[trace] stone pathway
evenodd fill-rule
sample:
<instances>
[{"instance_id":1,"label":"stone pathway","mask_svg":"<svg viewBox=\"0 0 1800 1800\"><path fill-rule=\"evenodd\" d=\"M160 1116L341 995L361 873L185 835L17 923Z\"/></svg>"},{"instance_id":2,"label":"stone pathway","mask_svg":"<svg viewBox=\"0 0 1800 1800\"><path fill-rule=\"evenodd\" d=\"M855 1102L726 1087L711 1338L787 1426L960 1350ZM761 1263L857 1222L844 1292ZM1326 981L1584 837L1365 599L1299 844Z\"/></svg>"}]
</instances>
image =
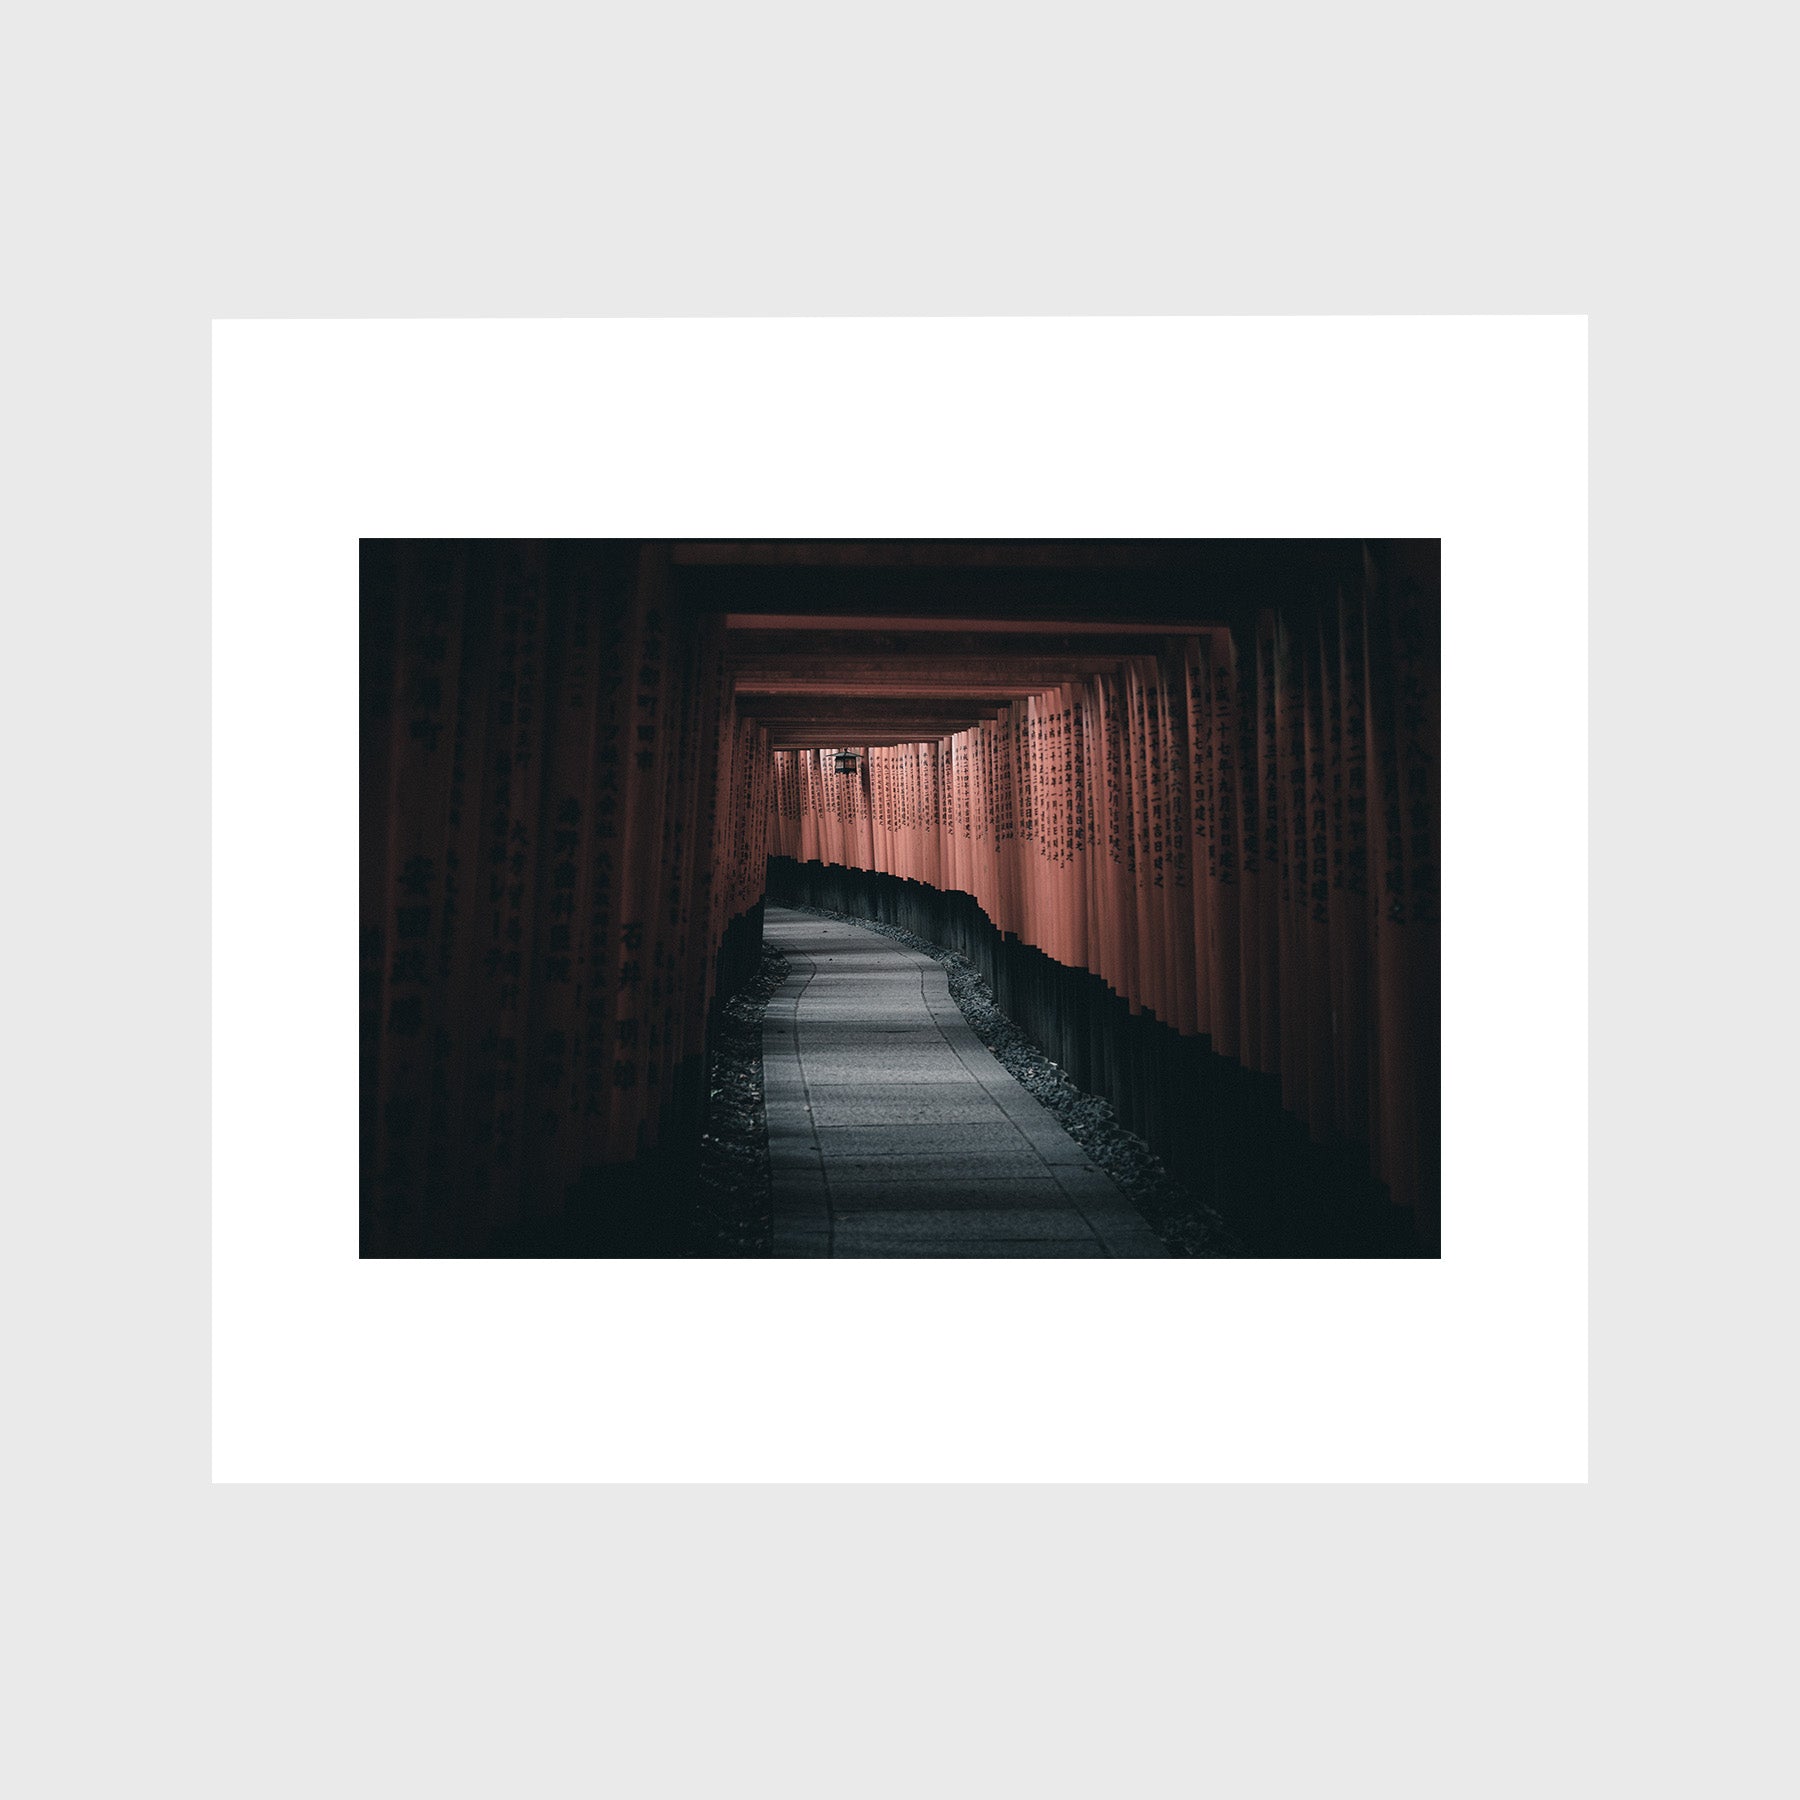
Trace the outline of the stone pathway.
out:
<instances>
[{"instance_id":1,"label":"stone pathway","mask_svg":"<svg viewBox=\"0 0 1800 1800\"><path fill-rule=\"evenodd\" d=\"M1113 1182L979 1042L950 995L943 969L930 958L858 926L770 906L765 913L764 935L790 962L790 978L769 1002L763 1025L764 1088L769 1137L776 1256L963 1257L1166 1256L1165 1246Z\"/></svg>"}]
</instances>

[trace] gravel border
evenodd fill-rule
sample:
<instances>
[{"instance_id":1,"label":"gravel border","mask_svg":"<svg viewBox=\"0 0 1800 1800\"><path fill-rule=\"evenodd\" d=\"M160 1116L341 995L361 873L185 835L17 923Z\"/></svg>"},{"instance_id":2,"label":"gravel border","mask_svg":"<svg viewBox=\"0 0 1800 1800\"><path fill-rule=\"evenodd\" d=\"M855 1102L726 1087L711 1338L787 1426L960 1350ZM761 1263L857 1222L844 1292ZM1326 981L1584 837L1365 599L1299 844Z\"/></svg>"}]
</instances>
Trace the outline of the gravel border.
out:
<instances>
[{"instance_id":1,"label":"gravel border","mask_svg":"<svg viewBox=\"0 0 1800 1800\"><path fill-rule=\"evenodd\" d=\"M757 977L724 1006L715 1041L707 1118L700 1142L697 1189L688 1242L679 1254L694 1257L752 1257L773 1255L773 1228L762 1060L762 1023L768 1001L788 977L788 960L765 945Z\"/></svg>"},{"instance_id":2,"label":"gravel border","mask_svg":"<svg viewBox=\"0 0 1800 1800\"><path fill-rule=\"evenodd\" d=\"M865 917L782 900L771 903L793 911L852 924L886 936L934 959L945 969L951 994L979 1039L1016 1080L1046 1108L1139 1209L1175 1257L1244 1257L1250 1253L1218 1213L1168 1170L1143 1139L1122 1125L1107 1101L1080 1088L996 1003L987 982L963 956L896 926ZM758 1088L760 1097L760 1036L759 1040Z\"/></svg>"}]
</instances>

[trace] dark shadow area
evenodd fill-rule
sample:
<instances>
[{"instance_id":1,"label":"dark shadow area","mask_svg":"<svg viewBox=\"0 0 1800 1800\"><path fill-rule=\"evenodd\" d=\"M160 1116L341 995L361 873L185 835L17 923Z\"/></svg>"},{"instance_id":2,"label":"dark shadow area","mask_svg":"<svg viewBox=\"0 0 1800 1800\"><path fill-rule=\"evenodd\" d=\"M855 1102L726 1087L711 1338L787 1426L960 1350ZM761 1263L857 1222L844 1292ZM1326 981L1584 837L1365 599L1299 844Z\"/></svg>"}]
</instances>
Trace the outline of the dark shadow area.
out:
<instances>
[{"instance_id":1,"label":"dark shadow area","mask_svg":"<svg viewBox=\"0 0 1800 1800\"><path fill-rule=\"evenodd\" d=\"M767 1254L767 1169L725 1167L753 1153L760 1126L760 1015L776 971L764 969L761 902L728 925L717 958L715 998L708 1014L706 1053L678 1064L666 1104L658 1118L658 1142L631 1162L591 1167L562 1195L560 1213L543 1212L480 1237L463 1237L385 1250L364 1245L363 1257L620 1258L686 1258ZM465 1199L452 1172L439 1193L436 1215L446 1226L465 1227L477 1214L478 1195ZM716 1116L738 1114L753 1105L757 1120ZM731 1139L725 1148L707 1141L717 1131ZM754 1069L754 1099L742 1086ZM728 1067L730 1087L720 1088Z\"/></svg>"}]
</instances>

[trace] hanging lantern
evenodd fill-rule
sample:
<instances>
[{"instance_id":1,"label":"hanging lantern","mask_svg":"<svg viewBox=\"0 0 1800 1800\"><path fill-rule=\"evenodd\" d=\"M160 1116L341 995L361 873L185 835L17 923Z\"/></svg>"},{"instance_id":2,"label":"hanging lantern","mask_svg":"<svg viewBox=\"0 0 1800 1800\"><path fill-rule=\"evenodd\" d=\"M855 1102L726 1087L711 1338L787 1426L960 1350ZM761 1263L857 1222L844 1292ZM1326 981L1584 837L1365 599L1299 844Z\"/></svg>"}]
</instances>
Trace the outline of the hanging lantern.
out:
<instances>
[{"instance_id":1,"label":"hanging lantern","mask_svg":"<svg viewBox=\"0 0 1800 1800\"><path fill-rule=\"evenodd\" d=\"M853 775L858 772L860 764L858 752L851 750L841 750L836 753L835 763L836 773Z\"/></svg>"}]
</instances>

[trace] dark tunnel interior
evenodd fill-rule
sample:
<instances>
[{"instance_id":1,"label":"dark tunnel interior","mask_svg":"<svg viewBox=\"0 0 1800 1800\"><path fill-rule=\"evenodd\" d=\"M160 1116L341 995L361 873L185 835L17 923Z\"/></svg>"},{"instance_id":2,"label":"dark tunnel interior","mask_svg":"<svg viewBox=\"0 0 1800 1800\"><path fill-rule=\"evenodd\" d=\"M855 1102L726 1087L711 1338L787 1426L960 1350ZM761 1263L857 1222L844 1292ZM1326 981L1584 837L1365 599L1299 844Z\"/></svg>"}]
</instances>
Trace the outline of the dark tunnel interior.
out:
<instances>
[{"instance_id":1,"label":"dark tunnel interior","mask_svg":"<svg viewBox=\"0 0 1800 1800\"><path fill-rule=\"evenodd\" d=\"M1230 1226L1231 1254L1428 1257L1439 1254L1439 544L1434 540L869 541L365 540L361 548L361 1247L363 1256L694 1255L681 1234L709 1118L732 1009L765 971L765 918L863 920L889 932L866 940L923 973L918 1082L975 1082L1086 1220L1107 1217L1109 1180L1057 1153L1057 1138L967 1044L917 945L950 952L1062 1080L1103 1102L1178 1184ZM1038 1218L1023 1175L985 1155L974 1118L908 1139L899 1124L821 1126L773 1060L766 1071L778 1254L820 1254L806 1230L782 1236L783 1168L811 1167L822 1216L850 1219L853 1188L884 1218L900 1217L871 1167L904 1171L911 1206L940 1219L965 1193L1005 1217ZM801 998L797 976L761 1005L806 1027L815 1077L832 1048L875 1089L885 1077L842 1026L858 1007L833 968ZM826 1240L911 1253L865 1219ZM1095 1255L1148 1241L1128 1205Z\"/></svg>"}]
</instances>

